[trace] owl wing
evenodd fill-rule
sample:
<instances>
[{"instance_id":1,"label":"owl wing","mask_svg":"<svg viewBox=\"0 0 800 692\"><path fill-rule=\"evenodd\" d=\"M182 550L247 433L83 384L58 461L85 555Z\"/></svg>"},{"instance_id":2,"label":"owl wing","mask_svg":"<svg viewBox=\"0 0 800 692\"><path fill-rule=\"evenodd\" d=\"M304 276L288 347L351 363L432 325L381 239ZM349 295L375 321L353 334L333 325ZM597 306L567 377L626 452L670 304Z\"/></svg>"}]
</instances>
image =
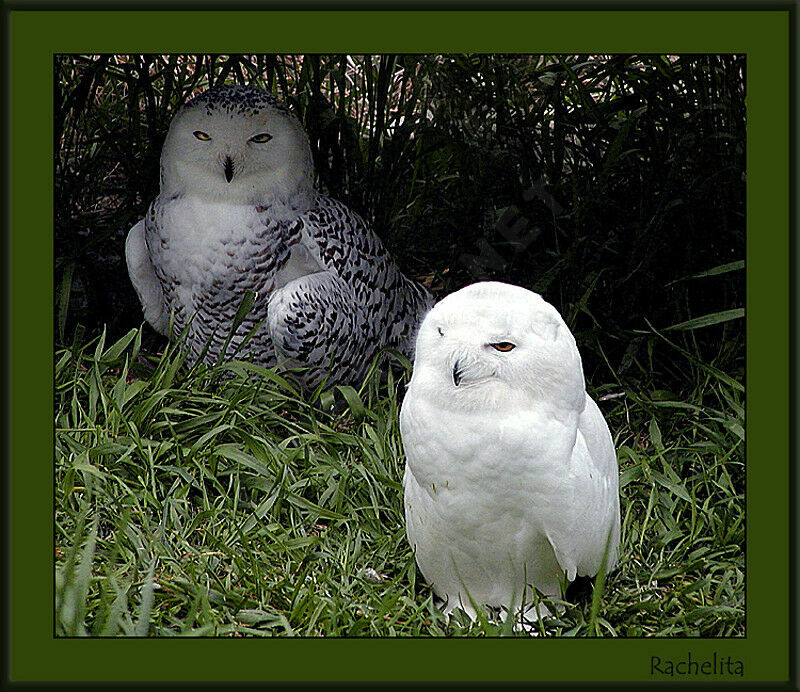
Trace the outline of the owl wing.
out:
<instances>
[{"instance_id":1,"label":"owl wing","mask_svg":"<svg viewBox=\"0 0 800 692\"><path fill-rule=\"evenodd\" d=\"M298 256L280 271L275 291L269 296L268 323L277 361L305 368L303 379L310 386L316 386L330 371L333 382L352 382L360 380L379 351L387 347L399 349L410 357L413 338L427 294L403 276L378 238L366 226L361 218L341 203L326 197L318 197L311 209L299 215L295 227L300 240L291 251ZM296 265L300 271L287 271L287 267Z\"/></svg>"},{"instance_id":2,"label":"owl wing","mask_svg":"<svg viewBox=\"0 0 800 692\"><path fill-rule=\"evenodd\" d=\"M268 324L278 364L287 367L301 367L305 369L303 380L308 387L315 387L331 372L335 382L347 382L359 379L372 359L375 341L370 320L361 303L354 299L350 287L337 275L330 271L320 271L294 279L271 294L268 301Z\"/></svg>"},{"instance_id":3,"label":"owl wing","mask_svg":"<svg viewBox=\"0 0 800 692\"><path fill-rule=\"evenodd\" d=\"M321 195L313 208L301 217L303 239L324 269L336 275L348 287L352 300L360 306L369 317L371 338L380 340L381 345L398 349L410 358L413 354L413 340L422 317L433 304L432 296L422 287L404 276L377 236L368 228L360 216L338 201Z\"/></svg>"},{"instance_id":4,"label":"owl wing","mask_svg":"<svg viewBox=\"0 0 800 692\"><path fill-rule=\"evenodd\" d=\"M149 250L145 238L145 220L143 219L131 228L126 239L125 254L129 276L143 308L145 320L153 326L160 333L167 335L168 331L168 318L161 285L154 270Z\"/></svg>"},{"instance_id":5,"label":"owl wing","mask_svg":"<svg viewBox=\"0 0 800 692\"><path fill-rule=\"evenodd\" d=\"M610 570L616 563L619 543L620 521L618 482L618 466L612 438L605 420L596 403L587 393L585 407L578 419L578 428L565 482L564 503L558 517L552 521L547 534L560 565L570 581L577 575L594 575L599 571L605 556L605 569Z\"/></svg>"}]
</instances>

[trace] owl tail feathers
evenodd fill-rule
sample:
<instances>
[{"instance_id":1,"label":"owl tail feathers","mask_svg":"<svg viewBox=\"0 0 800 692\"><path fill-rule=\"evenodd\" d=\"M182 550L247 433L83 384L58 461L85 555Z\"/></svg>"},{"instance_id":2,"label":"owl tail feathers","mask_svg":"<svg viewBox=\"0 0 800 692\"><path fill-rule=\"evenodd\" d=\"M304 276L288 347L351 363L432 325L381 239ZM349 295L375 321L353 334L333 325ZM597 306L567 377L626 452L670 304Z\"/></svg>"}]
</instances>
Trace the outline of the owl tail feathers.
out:
<instances>
[{"instance_id":1,"label":"owl tail feathers","mask_svg":"<svg viewBox=\"0 0 800 692\"><path fill-rule=\"evenodd\" d=\"M152 325L154 329L162 334L167 335L169 330L168 317L164 308L164 299L160 283L154 272L144 234L145 228L144 220L140 220L129 232L126 240L125 253L129 276L142 306L145 320Z\"/></svg>"},{"instance_id":2,"label":"owl tail feathers","mask_svg":"<svg viewBox=\"0 0 800 692\"><path fill-rule=\"evenodd\" d=\"M567 582L573 581L576 577L578 569L577 561L565 550L561 549L562 541L556 540L556 538L548 532L545 533L546 537L554 553L559 566L563 571Z\"/></svg>"}]
</instances>

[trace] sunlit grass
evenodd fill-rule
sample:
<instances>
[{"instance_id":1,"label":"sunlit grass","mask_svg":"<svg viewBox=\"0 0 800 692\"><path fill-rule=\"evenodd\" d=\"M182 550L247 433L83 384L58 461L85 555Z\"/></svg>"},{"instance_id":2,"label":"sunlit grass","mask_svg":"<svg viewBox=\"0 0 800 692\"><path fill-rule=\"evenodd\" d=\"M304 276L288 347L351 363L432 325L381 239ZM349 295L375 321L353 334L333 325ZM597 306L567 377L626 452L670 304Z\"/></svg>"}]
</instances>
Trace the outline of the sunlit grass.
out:
<instances>
[{"instance_id":1,"label":"sunlit grass","mask_svg":"<svg viewBox=\"0 0 800 692\"><path fill-rule=\"evenodd\" d=\"M354 636L477 636L514 634L510 628L488 621L474 625L458 614L448 622L434 605L431 591L417 571L404 532L401 480L404 462L397 418L404 379L371 377L359 391L349 387L303 395L287 378L253 364L235 362L186 372L174 346L157 358L140 353L141 331L135 330L108 347L102 337L56 353L56 565L57 635ZM744 632L744 496L743 389L737 380L651 332L653 357L671 355L687 387L677 394L657 389L643 364L638 383L615 381L593 390L616 438L621 470L622 540L620 564L607 576L592 619L592 595L581 597L558 616L541 622L540 636L742 636Z\"/></svg>"}]
</instances>

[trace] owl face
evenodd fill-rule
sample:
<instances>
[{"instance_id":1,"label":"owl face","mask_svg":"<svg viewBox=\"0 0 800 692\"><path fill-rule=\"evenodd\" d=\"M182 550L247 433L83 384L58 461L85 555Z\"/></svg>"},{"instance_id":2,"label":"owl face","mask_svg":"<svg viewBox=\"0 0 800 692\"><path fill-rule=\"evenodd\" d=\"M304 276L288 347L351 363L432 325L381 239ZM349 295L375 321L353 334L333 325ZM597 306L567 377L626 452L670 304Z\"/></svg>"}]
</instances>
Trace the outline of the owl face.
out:
<instances>
[{"instance_id":1,"label":"owl face","mask_svg":"<svg viewBox=\"0 0 800 692\"><path fill-rule=\"evenodd\" d=\"M312 191L313 167L308 140L299 123L282 104L265 92L249 87L222 87L206 92L187 104L173 119L162 152L162 194L193 194L222 202L264 205L279 202L287 204Z\"/></svg>"},{"instance_id":2,"label":"owl face","mask_svg":"<svg viewBox=\"0 0 800 692\"><path fill-rule=\"evenodd\" d=\"M581 362L574 338L557 311L537 294L515 286L494 282L482 282L467 287L448 296L437 304L425 318L418 333L413 375L410 387L425 389L425 397L432 397L449 408L468 410L505 408L530 404L536 400L565 401L566 406L580 405L585 394Z\"/></svg>"}]
</instances>

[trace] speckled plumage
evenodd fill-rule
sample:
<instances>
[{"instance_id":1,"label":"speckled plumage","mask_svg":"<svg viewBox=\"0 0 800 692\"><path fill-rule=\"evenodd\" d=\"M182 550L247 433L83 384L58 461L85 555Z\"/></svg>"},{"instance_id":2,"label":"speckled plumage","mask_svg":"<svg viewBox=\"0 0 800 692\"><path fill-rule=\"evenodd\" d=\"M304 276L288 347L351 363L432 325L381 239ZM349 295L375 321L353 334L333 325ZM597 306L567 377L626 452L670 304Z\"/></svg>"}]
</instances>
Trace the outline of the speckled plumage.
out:
<instances>
[{"instance_id":1,"label":"speckled plumage","mask_svg":"<svg viewBox=\"0 0 800 692\"><path fill-rule=\"evenodd\" d=\"M303 368L302 383L312 388L329 375L329 383L358 383L374 356L385 347L394 348L412 358L415 330L431 303L430 294L402 274L375 234L346 205L313 191L311 157L306 136L287 108L268 93L249 87L221 87L196 96L174 119L162 155L161 193L150 206L145 219L131 229L126 248L129 273L143 305L146 319L158 330L174 338L187 329L188 361L216 361L228 337L232 322L248 289L256 292L256 302L231 339L225 354L251 358L261 364ZM253 138L263 133L271 137L266 143Z\"/></svg>"}]
</instances>

